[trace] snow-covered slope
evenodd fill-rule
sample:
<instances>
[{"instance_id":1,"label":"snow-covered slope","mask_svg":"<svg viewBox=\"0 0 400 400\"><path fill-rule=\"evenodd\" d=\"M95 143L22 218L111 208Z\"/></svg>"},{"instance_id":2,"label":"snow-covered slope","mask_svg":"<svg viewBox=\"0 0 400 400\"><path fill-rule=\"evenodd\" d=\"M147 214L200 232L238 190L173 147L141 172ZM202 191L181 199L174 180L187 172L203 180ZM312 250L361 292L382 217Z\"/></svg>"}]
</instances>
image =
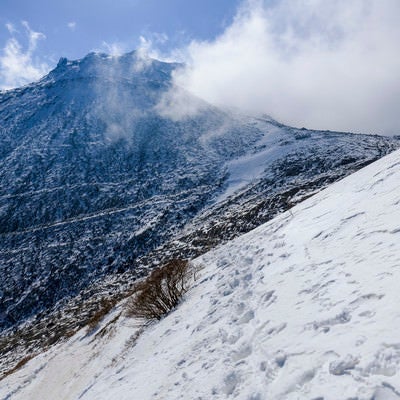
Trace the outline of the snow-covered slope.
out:
<instances>
[{"instance_id":1,"label":"snow-covered slope","mask_svg":"<svg viewBox=\"0 0 400 400\"><path fill-rule=\"evenodd\" d=\"M57 323L56 338L87 320L96 310L87 304L83 308L80 295L86 299L112 292L116 296L149 267L160 262L159 256L148 255L161 246L183 257L204 253L205 249L257 226L288 207L297 195L317 190L399 147L399 138L314 131L287 127L265 117L240 116L216 108L186 93L184 106L199 107L200 113L180 120L172 117L160 105L166 94L180 90L172 87L171 74L177 65L143 58L134 52L118 57L92 53L74 62L62 58L56 68L38 82L0 94L0 350L0 361L4 352L16 350L10 342L19 344L46 338L46 325ZM25 323L35 324L31 330L18 331L12 339L2 337ZM78 298L61 321L57 314L74 295Z\"/></svg>"},{"instance_id":2,"label":"snow-covered slope","mask_svg":"<svg viewBox=\"0 0 400 400\"><path fill-rule=\"evenodd\" d=\"M17 372L1 381L0 398L9 400L26 399L182 399L224 399L229 398L260 400L338 399L381 400L400 399L400 341L398 333L400 325L400 292L397 287L400 276L400 152L397 151L337 183L262 226L195 260L196 264L202 267L199 278L179 308L160 322L147 328L138 338L134 322L122 316L112 322L120 313L122 305L116 308L102 325L105 329L89 335L83 330L67 341L36 357Z\"/></svg>"}]
</instances>

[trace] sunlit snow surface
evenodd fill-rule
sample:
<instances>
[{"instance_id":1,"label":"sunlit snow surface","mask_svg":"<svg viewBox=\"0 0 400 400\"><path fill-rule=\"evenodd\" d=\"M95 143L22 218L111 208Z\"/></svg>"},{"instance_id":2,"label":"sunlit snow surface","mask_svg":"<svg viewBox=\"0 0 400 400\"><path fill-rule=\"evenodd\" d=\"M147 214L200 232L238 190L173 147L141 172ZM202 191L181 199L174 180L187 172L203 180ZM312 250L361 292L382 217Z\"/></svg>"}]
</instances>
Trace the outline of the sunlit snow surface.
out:
<instances>
[{"instance_id":1,"label":"sunlit snow surface","mask_svg":"<svg viewBox=\"0 0 400 400\"><path fill-rule=\"evenodd\" d=\"M19 371L0 382L0 399L130 399L251 399L388 400L400 398L400 152L395 152L327 189L259 228L196 260L196 264L203 266L195 285L179 308L159 323L151 326L134 342L135 321L121 317L105 336L87 335L84 329L68 341L33 359ZM103 322L103 326L119 313L121 305Z\"/></svg>"}]
</instances>

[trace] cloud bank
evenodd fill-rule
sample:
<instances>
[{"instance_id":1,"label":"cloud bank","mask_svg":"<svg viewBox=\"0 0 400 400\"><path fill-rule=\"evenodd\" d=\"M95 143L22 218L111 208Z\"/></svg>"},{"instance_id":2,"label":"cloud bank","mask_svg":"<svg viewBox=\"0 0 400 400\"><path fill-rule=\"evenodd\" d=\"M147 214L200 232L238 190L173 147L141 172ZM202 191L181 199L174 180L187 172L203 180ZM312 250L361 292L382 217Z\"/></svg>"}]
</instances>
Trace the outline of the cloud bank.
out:
<instances>
[{"instance_id":1,"label":"cloud bank","mask_svg":"<svg viewBox=\"0 0 400 400\"><path fill-rule=\"evenodd\" d=\"M400 134L400 23L400 2L395 0L284 0L267 2L250 0L243 3L233 22L219 37L211 41L193 41L186 50L189 67L175 74L175 83L180 86L215 105L232 107L253 113L265 113L284 123L300 127L369 133L390 134Z\"/></svg>"},{"instance_id":2,"label":"cloud bank","mask_svg":"<svg viewBox=\"0 0 400 400\"><path fill-rule=\"evenodd\" d=\"M23 47L17 37L19 32L13 24L7 23L6 27L11 36L7 41L0 54L0 89L8 89L20 86L30 82L35 81L43 76L49 70L49 66L45 63L36 59L35 54L39 40L47 38L43 33L33 31L27 22L24 20L21 24L24 30L23 35L27 42L27 46Z\"/></svg>"}]
</instances>

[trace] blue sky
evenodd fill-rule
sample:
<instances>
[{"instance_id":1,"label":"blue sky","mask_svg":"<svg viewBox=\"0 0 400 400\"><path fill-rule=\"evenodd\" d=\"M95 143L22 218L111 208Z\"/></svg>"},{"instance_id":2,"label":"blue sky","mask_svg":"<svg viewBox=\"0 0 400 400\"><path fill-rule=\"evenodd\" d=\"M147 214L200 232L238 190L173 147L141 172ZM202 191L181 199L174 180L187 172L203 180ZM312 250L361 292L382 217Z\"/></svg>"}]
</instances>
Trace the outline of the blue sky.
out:
<instances>
[{"instance_id":1,"label":"blue sky","mask_svg":"<svg viewBox=\"0 0 400 400\"><path fill-rule=\"evenodd\" d=\"M20 33L19 38L20 43L26 45L26 36L20 21L26 21L33 31L42 33L46 37L37 44L36 56L47 58L50 62L62 56L72 59L81 58L92 50L107 49L105 44L113 44L118 43L127 50L132 50L139 45L140 36L153 40L158 37L158 46L164 49L180 46L194 39L203 40L212 39L223 31L225 27L231 23L239 1L233 0L87 0L0 0L0 45L4 46L11 34L5 25L10 24Z\"/></svg>"},{"instance_id":2,"label":"blue sky","mask_svg":"<svg viewBox=\"0 0 400 400\"><path fill-rule=\"evenodd\" d=\"M267 114L284 123L307 128L393 135L400 134L400 0L46 0L0 0L0 89L10 89L37 80L55 66L60 56L72 59L81 58L91 51L101 51L115 55L139 48L155 59L183 61L188 67L175 76L175 84L217 106L235 108L247 113Z\"/></svg>"}]
</instances>

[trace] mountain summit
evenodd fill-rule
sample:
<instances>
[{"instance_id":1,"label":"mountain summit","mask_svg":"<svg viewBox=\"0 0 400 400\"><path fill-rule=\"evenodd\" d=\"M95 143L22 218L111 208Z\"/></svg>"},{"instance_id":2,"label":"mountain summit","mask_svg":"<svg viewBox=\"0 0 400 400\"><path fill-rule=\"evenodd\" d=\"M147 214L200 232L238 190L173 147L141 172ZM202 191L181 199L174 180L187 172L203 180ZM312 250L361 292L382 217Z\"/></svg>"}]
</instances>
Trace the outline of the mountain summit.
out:
<instances>
[{"instance_id":1,"label":"mountain summit","mask_svg":"<svg viewBox=\"0 0 400 400\"><path fill-rule=\"evenodd\" d=\"M102 292L112 296L129 288L128 275L133 280L167 257L191 257L255 227L330 183L381 157L399 146L398 138L299 129L285 126L267 117L249 117L216 108L173 85L172 74L181 65L153 60L133 52L119 57L93 53L78 61L61 59L56 68L39 81L21 88L0 93L0 305L0 329L9 335L7 328L36 323L51 312L56 313L76 296L85 293L84 300ZM69 325L83 324L94 308L77 306L73 302L74 317L67 320Z\"/></svg>"}]
</instances>

